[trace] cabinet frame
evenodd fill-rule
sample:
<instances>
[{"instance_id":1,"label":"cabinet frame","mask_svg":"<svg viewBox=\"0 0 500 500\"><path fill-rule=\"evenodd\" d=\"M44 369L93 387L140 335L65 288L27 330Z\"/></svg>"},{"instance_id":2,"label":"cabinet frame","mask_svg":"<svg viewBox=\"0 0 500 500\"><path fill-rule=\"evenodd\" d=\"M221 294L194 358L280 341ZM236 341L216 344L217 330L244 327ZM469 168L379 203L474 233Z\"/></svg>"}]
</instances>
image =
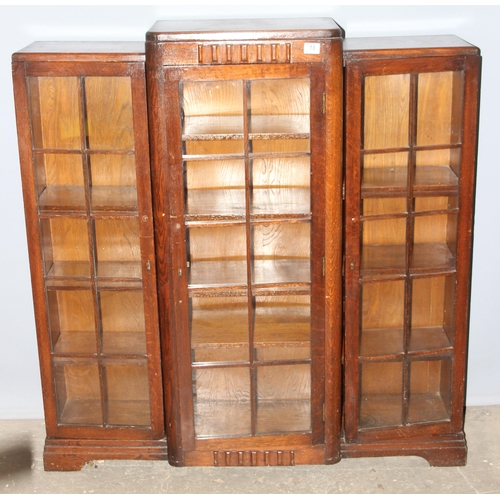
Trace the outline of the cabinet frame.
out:
<instances>
[{"instance_id":1,"label":"cabinet frame","mask_svg":"<svg viewBox=\"0 0 500 500\"><path fill-rule=\"evenodd\" d=\"M345 438L342 447L344 456L376 456L398 454L413 454L423 456L433 465L464 465L466 457L466 445L463 432L465 395L466 351L468 332L476 150L478 98L480 60L477 49L453 37L429 38L434 54L418 46L419 42L425 45L426 37L399 39L353 39L353 43L345 48L346 110L346 145L345 168L346 173L345 230ZM382 279L361 274L361 248L362 220L370 220L369 216L361 216L362 196L361 192L363 140L363 82L365 77L402 74L411 75L453 71L462 72L463 78L460 154L460 171L457 189L458 197L457 208L447 212L431 211L425 214L455 213L457 217L457 237L454 269L408 270L398 278L407 281L407 287L419 277L448 276L455 277L455 290L451 348L448 352L428 347L425 355L407 352L403 357L403 388L402 401L405 414L408 410L409 367L412 362L450 359L452 364L449 418L442 422L414 423L361 430L358 423L361 385L360 374L361 290L362 284ZM410 82L410 137L416 120L416 82ZM421 150L433 148L417 145L411 141L406 149L411 159L409 169L415 168L411 157ZM405 321L409 327L411 304L405 303ZM396 192L392 196L414 197L418 194L416 188L408 194ZM400 217L421 217L422 213L404 212ZM405 239L407 249L414 234L407 232ZM407 300L411 300L412 292L409 288L405 293ZM375 357L383 362L391 357ZM391 196L388 190L380 196Z\"/></svg>"}]
</instances>

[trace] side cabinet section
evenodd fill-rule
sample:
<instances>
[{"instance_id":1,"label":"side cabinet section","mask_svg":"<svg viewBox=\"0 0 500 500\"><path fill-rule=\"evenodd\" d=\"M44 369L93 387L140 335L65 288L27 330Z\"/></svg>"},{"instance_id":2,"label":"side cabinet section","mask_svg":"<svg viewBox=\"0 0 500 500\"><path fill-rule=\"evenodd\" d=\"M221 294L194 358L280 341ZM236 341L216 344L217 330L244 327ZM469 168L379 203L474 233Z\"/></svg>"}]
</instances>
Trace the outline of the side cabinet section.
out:
<instances>
[{"instance_id":1,"label":"side cabinet section","mask_svg":"<svg viewBox=\"0 0 500 500\"><path fill-rule=\"evenodd\" d=\"M44 461L46 470L75 470L94 458L163 458L165 450L152 212L143 44L36 43L13 55L13 70L22 177L47 433Z\"/></svg>"},{"instance_id":2,"label":"side cabinet section","mask_svg":"<svg viewBox=\"0 0 500 500\"><path fill-rule=\"evenodd\" d=\"M435 465L460 465L465 463L466 449L463 428L465 366L468 325L478 94L479 53L477 49L454 37L391 39L389 44L373 39L345 41L346 121L345 305L345 456L419 454Z\"/></svg>"}]
</instances>

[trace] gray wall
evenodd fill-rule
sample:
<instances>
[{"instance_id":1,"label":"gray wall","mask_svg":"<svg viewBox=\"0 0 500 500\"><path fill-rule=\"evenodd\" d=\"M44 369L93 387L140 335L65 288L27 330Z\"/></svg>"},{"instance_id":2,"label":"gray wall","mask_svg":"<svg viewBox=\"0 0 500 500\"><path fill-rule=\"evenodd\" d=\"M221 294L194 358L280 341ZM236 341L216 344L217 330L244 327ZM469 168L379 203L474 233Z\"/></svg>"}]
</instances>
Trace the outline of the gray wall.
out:
<instances>
[{"instance_id":1,"label":"gray wall","mask_svg":"<svg viewBox=\"0 0 500 500\"><path fill-rule=\"evenodd\" d=\"M0 33L3 40L0 46L0 152L2 177L0 183L0 236L1 240L0 267L0 419L42 418L43 414L38 365L19 169L10 66L10 54L36 40L144 40L145 33L156 20L198 18L311 17L332 17L344 28L348 37L437 34L455 34L480 47L483 57L482 89L478 165L475 237L467 396L467 405L500 405L500 333L495 316L500 306L496 302L496 288L500 280L500 261L496 245L500 245L500 232L496 214L500 175L498 155L499 139L500 45L500 6L342 6L294 5L288 2L282 5L248 6L119 6L0 6Z\"/></svg>"}]
</instances>

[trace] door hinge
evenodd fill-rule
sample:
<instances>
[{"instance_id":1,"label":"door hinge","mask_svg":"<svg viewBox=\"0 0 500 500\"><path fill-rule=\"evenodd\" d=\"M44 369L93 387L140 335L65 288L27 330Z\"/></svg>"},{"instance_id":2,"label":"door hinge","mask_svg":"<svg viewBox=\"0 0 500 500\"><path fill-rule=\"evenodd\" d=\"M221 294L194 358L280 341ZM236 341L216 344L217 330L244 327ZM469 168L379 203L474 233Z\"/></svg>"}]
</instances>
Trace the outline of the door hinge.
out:
<instances>
[{"instance_id":1,"label":"door hinge","mask_svg":"<svg viewBox=\"0 0 500 500\"><path fill-rule=\"evenodd\" d=\"M326 263L324 255L322 258L322 277L325 277L326 275Z\"/></svg>"},{"instance_id":2,"label":"door hinge","mask_svg":"<svg viewBox=\"0 0 500 500\"><path fill-rule=\"evenodd\" d=\"M322 421L325 422L326 422L326 408L325 403L323 403L322 408Z\"/></svg>"},{"instance_id":3,"label":"door hinge","mask_svg":"<svg viewBox=\"0 0 500 500\"><path fill-rule=\"evenodd\" d=\"M326 113L326 93L323 93L322 100L322 112L324 116Z\"/></svg>"}]
</instances>

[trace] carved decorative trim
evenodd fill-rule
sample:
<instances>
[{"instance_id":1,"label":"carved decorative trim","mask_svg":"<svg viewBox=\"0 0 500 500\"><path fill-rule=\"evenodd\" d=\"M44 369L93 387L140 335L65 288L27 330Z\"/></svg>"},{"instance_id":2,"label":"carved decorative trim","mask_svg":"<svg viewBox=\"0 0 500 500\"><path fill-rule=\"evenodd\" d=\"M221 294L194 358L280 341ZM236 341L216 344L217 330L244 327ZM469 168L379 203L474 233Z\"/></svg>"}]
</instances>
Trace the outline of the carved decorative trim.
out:
<instances>
[{"instance_id":1,"label":"carved decorative trim","mask_svg":"<svg viewBox=\"0 0 500 500\"><path fill-rule=\"evenodd\" d=\"M272 63L290 63L291 59L291 43L259 43L255 44L202 44L198 45L198 64L233 64Z\"/></svg>"},{"instance_id":2,"label":"carved decorative trim","mask_svg":"<svg viewBox=\"0 0 500 500\"><path fill-rule=\"evenodd\" d=\"M253 451L248 450L244 451L213 451L214 466L295 466L295 454L293 450L287 450Z\"/></svg>"}]
</instances>

